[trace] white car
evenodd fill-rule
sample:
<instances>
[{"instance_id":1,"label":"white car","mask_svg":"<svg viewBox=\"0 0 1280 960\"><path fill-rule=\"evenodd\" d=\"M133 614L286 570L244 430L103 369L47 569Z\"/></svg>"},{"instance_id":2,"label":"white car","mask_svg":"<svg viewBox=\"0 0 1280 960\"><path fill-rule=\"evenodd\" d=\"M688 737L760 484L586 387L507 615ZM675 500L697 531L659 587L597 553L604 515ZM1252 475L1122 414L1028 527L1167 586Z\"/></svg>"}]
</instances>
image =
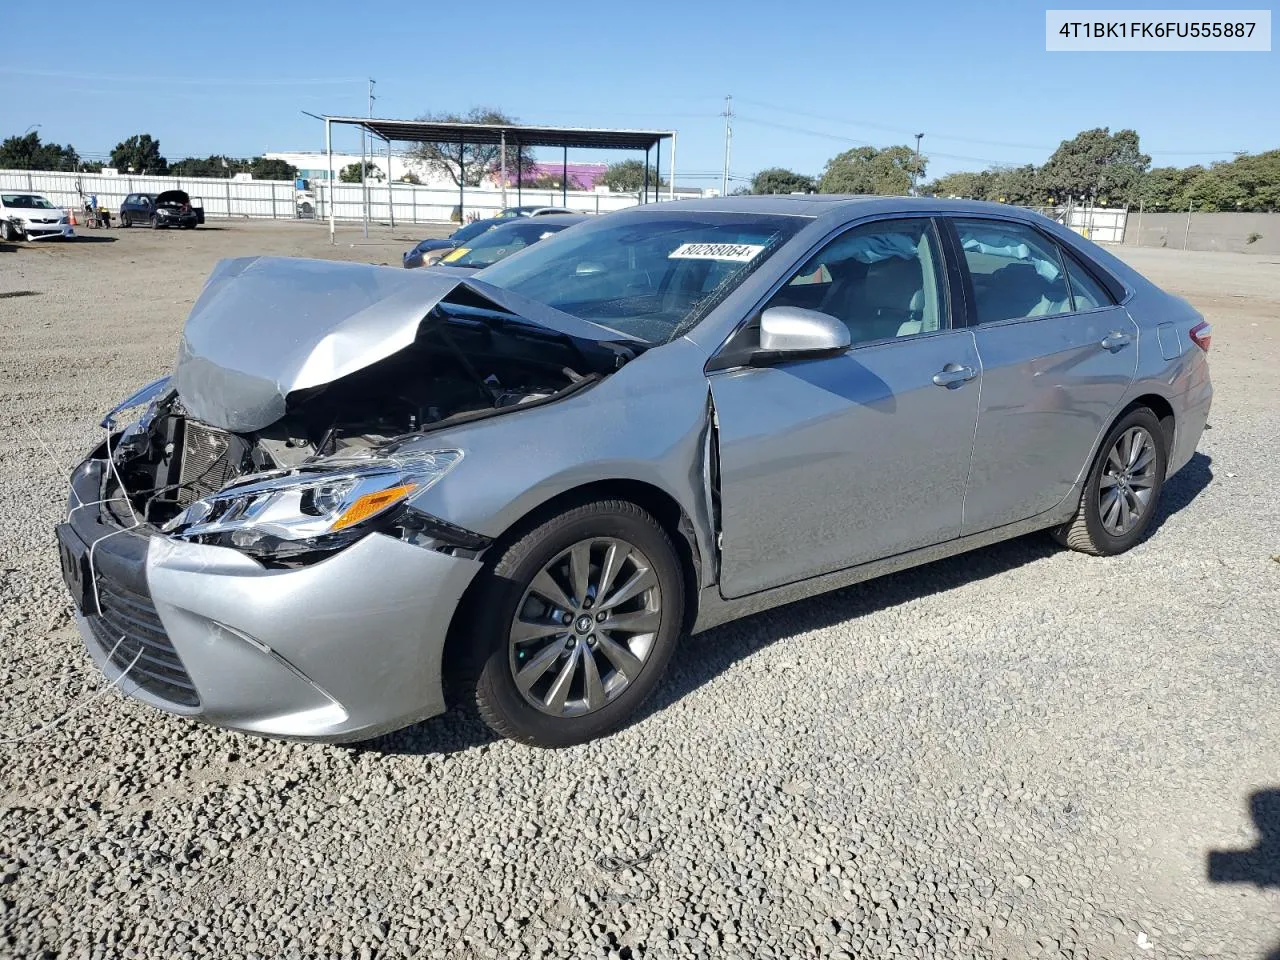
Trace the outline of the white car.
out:
<instances>
[{"instance_id":1,"label":"white car","mask_svg":"<svg viewBox=\"0 0 1280 960\"><path fill-rule=\"evenodd\" d=\"M70 223L69 215L62 209L55 206L42 196L34 193L5 192L0 194L0 240L7 241L26 238L31 240L55 237L71 238L75 235Z\"/></svg>"}]
</instances>

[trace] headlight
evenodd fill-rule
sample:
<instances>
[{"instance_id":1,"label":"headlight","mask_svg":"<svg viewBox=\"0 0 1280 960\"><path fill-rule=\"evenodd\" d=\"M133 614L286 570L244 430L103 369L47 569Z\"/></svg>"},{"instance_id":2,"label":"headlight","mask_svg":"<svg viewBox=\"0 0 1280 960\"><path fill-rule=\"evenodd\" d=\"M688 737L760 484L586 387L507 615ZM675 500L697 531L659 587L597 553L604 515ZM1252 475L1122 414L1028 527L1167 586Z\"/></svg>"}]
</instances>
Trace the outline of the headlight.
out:
<instances>
[{"instance_id":1,"label":"headlight","mask_svg":"<svg viewBox=\"0 0 1280 960\"><path fill-rule=\"evenodd\" d=\"M164 376L142 387L116 405L111 411L106 414L99 425L105 428L112 428L117 424L117 414L139 407L152 404L164 395L169 389L170 377Z\"/></svg>"},{"instance_id":2,"label":"headlight","mask_svg":"<svg viewBox=\"0 0 1280 960\"><path fill-rule=\"evenodd\" d=\"M195 503L164 525L163 531L188 541L231 547L262 559L281 559L336 550L391 522L409 497L430 488L464 457L461 450L439 450L359 459L333 459L305 467L247 478Z\"/></svg>"}]
</instances>

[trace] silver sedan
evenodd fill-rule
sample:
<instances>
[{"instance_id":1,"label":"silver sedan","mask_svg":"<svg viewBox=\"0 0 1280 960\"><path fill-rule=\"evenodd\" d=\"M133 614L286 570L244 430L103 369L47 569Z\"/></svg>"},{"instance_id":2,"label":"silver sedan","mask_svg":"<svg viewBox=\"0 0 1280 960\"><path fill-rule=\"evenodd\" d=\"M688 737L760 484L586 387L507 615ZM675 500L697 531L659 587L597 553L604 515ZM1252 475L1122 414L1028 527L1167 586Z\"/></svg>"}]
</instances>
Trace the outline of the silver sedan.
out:
<instances>
[{"instance_id":1,"label":"silver sedan","mask_svg":"<svg viewBox=\"0 0 1280 960\"><path fill-rule=\"evenodd\" d=\"M128 693L163 710L258 734L328 740L364 739L443 711L446 673L474 677L475 709L496 732L532 744L563 747L620 727L657 685L682 636L744 615L1015 536L1046 530L1068 547L1102 557L1128 550L1149 531L1165 479L1190 460L1210 410L1209 327L1187 303L1163 292L1099 247L1039 215L1007 206L923 198L728 198L645 206L580 223L478 273L406 270L305 260L249 258L220 263L190 314L172 376L133 395L106 419L102 443L74 470L68 519L57 528L63 567L90 655Z\"/></svg>"}]
</instances>

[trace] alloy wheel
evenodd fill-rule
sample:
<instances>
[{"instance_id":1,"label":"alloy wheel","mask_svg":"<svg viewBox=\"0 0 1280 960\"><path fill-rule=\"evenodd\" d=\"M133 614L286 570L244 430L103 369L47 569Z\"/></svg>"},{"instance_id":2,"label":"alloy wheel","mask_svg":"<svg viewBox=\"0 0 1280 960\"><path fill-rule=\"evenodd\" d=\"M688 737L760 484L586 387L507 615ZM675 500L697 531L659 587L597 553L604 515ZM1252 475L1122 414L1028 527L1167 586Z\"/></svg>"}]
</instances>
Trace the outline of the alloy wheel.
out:
<instances>
[{"instance_id":1,"label":"alloy wheel","mask_svg":"<svg viewBox=\"0 0 1280 960\"><path fill-rule=\"evenodd\" d=\"M617 538L595 537L577 542L553 557L530 582L517 606L509 634L509 662L516 686L526 701L543 713L559 717L573 717L593 713L614 700L641 672L653 648L662 619L662 597L658 578L649 559L636 546Z\"/></svg>"},{"instance_id":2,"label":"alloy wheel","mask_svg":"<svg viewBox=\"0 0 1280 960\"><path fill-rule=\"evenodd\" d=\"M1149 432L1143 427L1133 426L1121 433L1108 454L1099 480L1098 495L1099 517L1106 532L1115 537L1124 536L1140 522L1149 510L1156 480L1155 473L1157 462L1155 442Z\"/></svg>"}]
</instances>

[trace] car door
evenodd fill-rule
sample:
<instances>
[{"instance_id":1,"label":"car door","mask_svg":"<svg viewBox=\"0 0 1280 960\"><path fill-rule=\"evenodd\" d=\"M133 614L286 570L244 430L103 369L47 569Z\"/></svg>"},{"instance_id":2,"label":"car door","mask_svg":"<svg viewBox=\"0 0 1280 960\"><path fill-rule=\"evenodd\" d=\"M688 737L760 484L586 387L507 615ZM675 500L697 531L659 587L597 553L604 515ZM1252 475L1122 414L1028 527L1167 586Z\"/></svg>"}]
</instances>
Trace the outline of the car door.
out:
<instances>
[{"instance_id":1,"label":"car door","mask_svg":"<svg viewBox=\"0 0 1280 960\"><path fill-rule=\"evenodd\" d=\"M964 277L971 307L970 319L983 369L982 397L964 516L964 534L978 532L1033 517L1054 507L1068 494L1087 464L1096 439L1113 417L1136 371L1138 327L1082 262L1032 225L998 218L954 218L948 221L963 255Z\"/></svg>"},{"instance_id":2,"label":"car door","mask_svg":"<svg viewBox=\"0 0 1280 960\"><path fill-rule=\"evenodd\" d=\"M850 329L851 347L840 355L759 366L732 362L751 339L758 344L758 314L734 336L708 367L717 425L722 552L721 590L732 598L958 537L977 412L981 372L972 330L952 328L949 305L957 290L948 281L936 226L929 218L882 219L854 227L829 240L774 292L764 306L801 306L837 316Z\"/></svg>"}]
</instances>

